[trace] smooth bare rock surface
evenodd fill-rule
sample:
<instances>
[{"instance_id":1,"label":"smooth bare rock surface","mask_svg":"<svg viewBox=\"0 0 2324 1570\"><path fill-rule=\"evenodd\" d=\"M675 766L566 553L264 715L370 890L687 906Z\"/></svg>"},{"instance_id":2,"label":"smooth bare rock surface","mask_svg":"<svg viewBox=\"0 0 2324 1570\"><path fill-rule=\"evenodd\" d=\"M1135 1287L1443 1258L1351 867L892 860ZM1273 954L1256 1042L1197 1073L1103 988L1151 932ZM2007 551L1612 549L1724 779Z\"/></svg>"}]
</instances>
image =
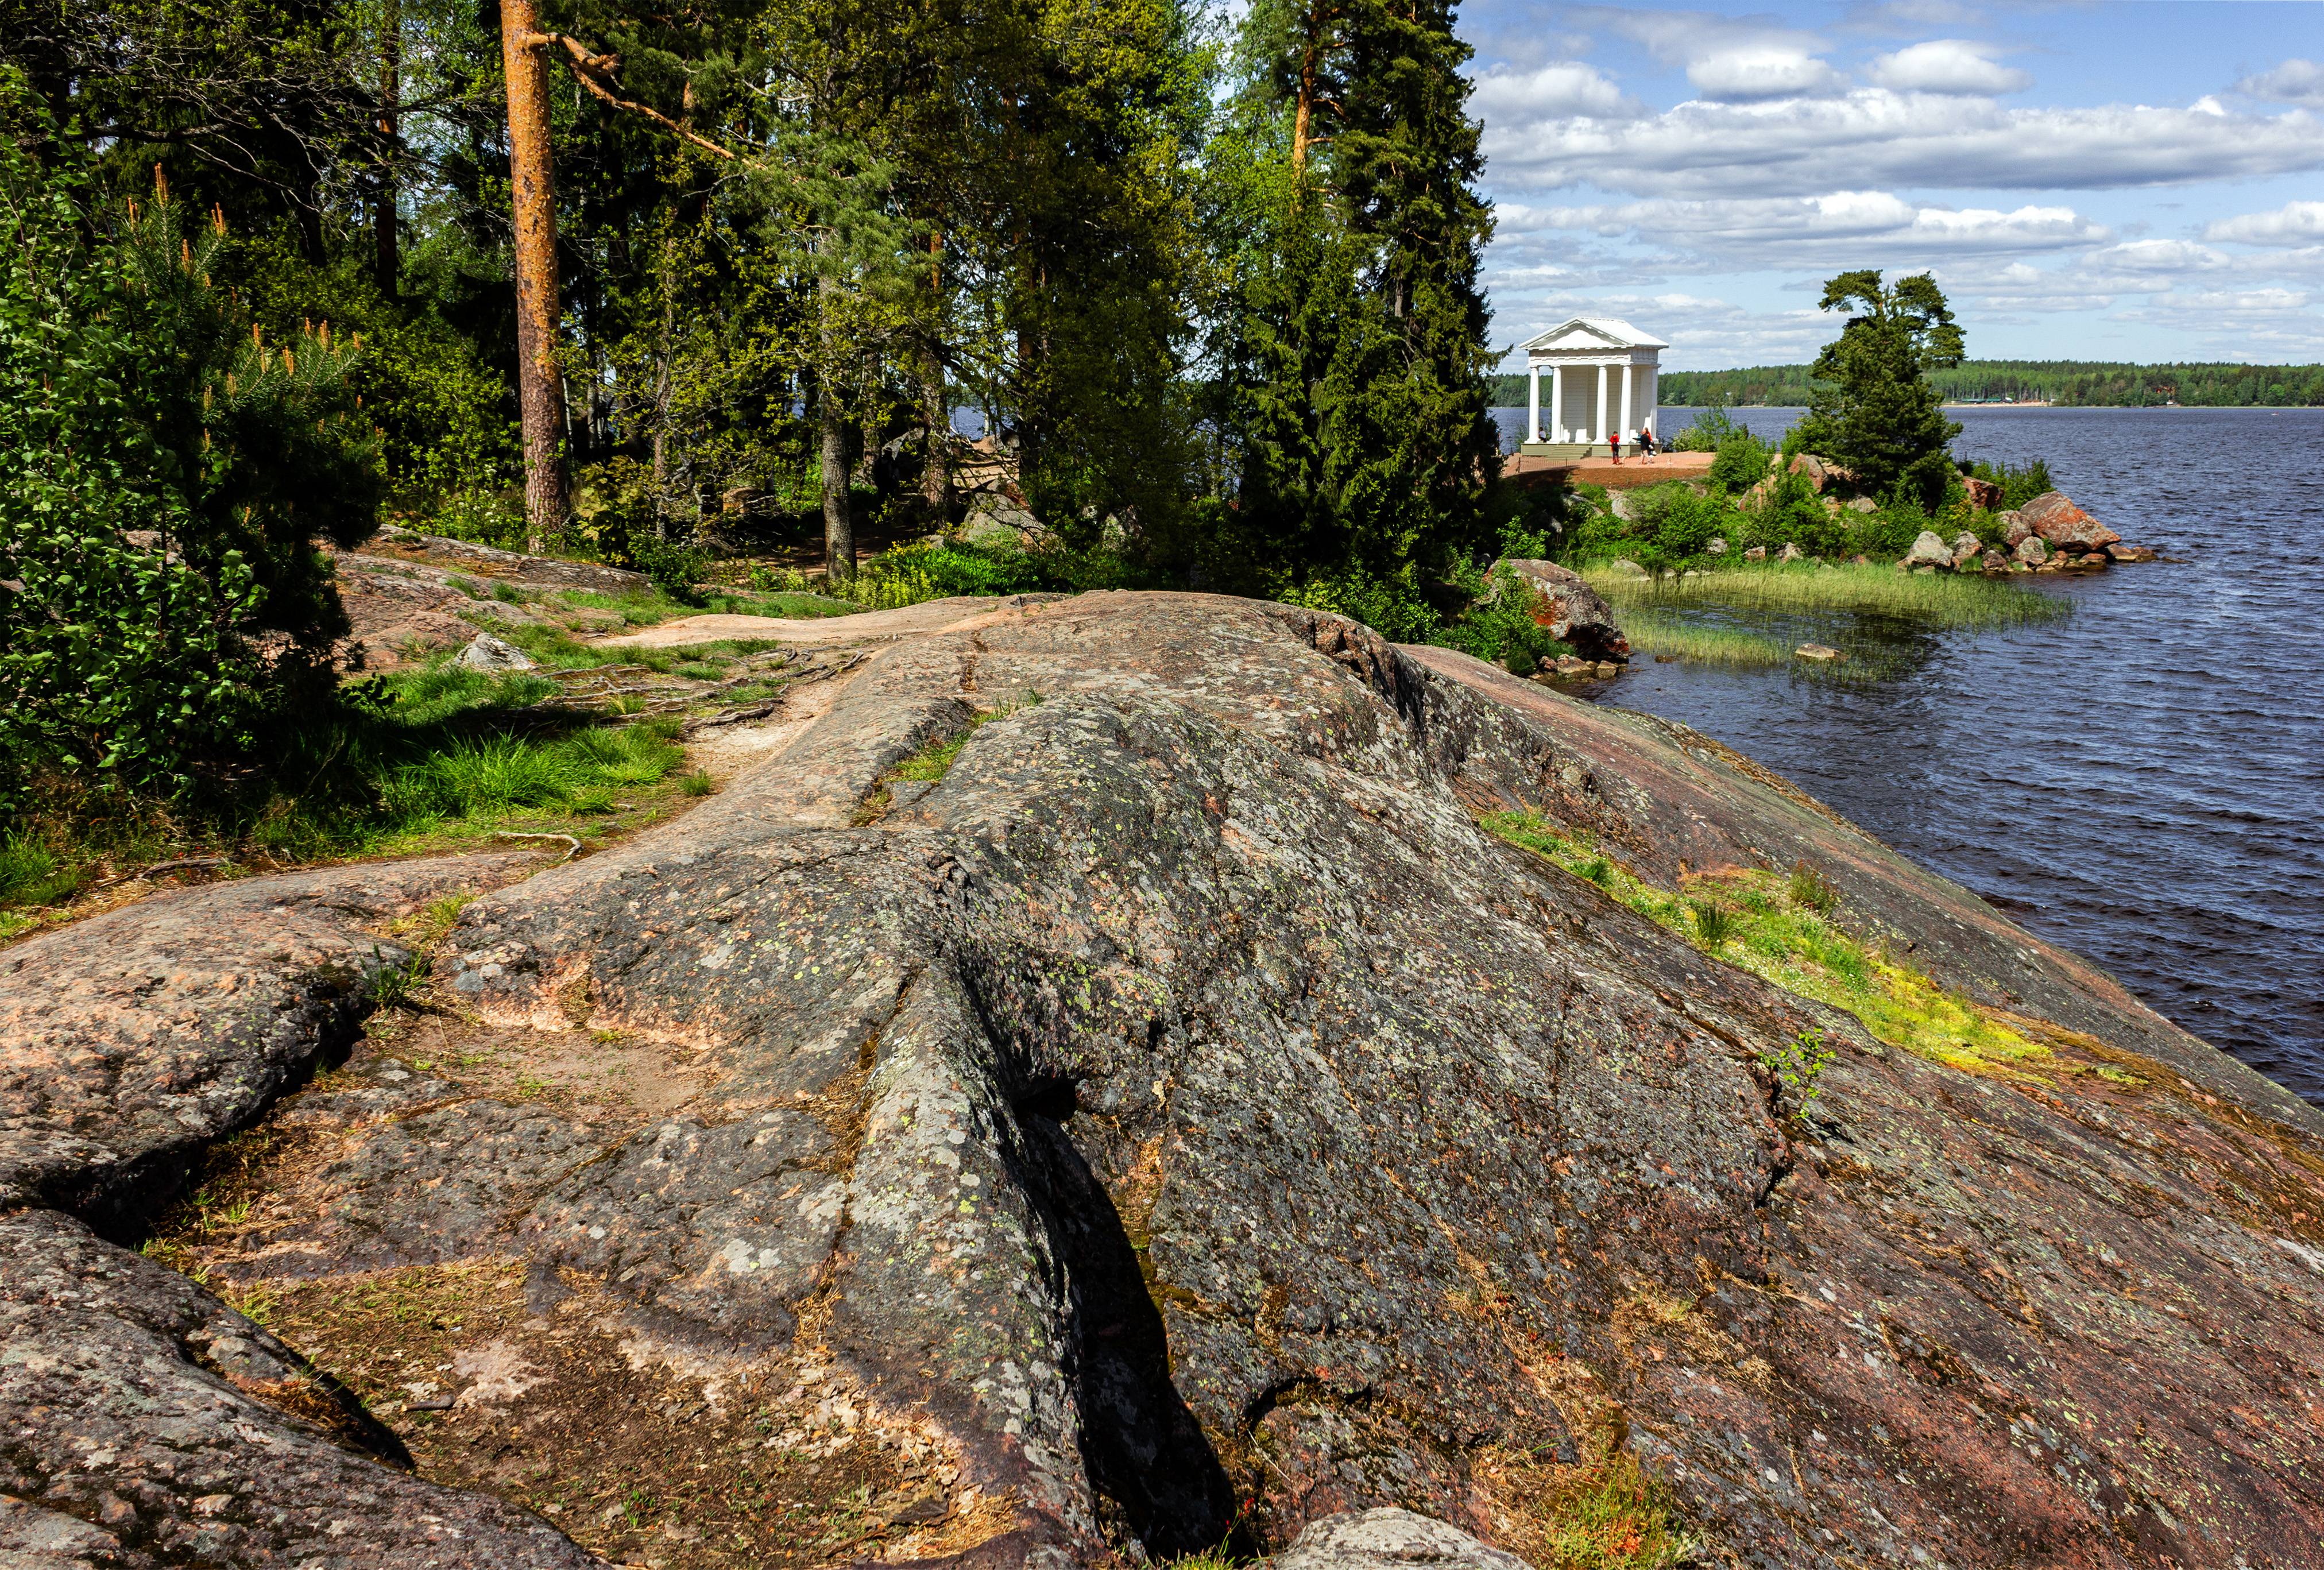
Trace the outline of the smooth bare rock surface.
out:
<instances>
[{"instance_id":1,"label":"smooth bare rock surface","mask_svg":"<svg viewBox=\"0 0 2324 1570\"><path fill-rule=\"evenodd\" d=\"M514 852L357 866L217 884L156 896L0 950L0 1204L49 1205L84 1215L103 1231L118 1232L175 1187L205 1144L249 1124L327 1048L342 1040L363 1011L370 977L410 957L383 928L438 898L514 881L540 864L535 854Z\"/></svg>"},{"instance_id":2,"label":"smooth bare rock surface","mask_svg":"<svg viewBox=\"0 0 2324 1570\"><path fill-rule=\"evenodd\" d=\"M2324 1444L2310 1407L2324 1359L2324 1117L2144 1008L2104 974L1862 834L1785 780L1685 727L1575 701L1445 649L1400 648L1326 614L1194 595L1097 594L979 616L880 650L784 749L669 827L486 894L465 910L439 963L452 999L535 1052L652 1054L666 1092L614 1109L376 1077L288 1104L331 1142L237 1270L316 1274L521 1256L530 1316L618 1337L622 1354L739 1389L757 1369L845 1389L816 1409L938 1438L947 1458L926 1557L1006 1570L1192 1553L1242 1528L1253 1550L1282 1553L1323 1519L1394 1506L1489 1542L1530 1500L1506 1461L1618 1443L1665 1486L1709 1562L1778 1567L2303 1565L2324 1531ZM1850 935L2029 1030L2053 1052L2032 1072L1966 1072L1883 1045L1855 1019L1725 965L1480 825L1480 814L1535 810L1658 887L1722 869L1817 870ZM1835 1051L1810 1106L1763 1061L1812 1030ZM890 770L948 737L965 744L917 798L883 786ZM103 1508L49 1493L38 1504L101 1527Z\"/></svg>"},{"instance_id":3,"label":"smooth bare rock surface","mask_svg":"<svg viewBox=\"0 0 2324 1570\"><path fill-rule=\"evenodd\" d=\"M383 527L364 547L365 554L421 561L543 588L572 588L616 596L644 594L650 588L650 579L643 573L597 564L530 556L472 542L429 535L394 526Z\"/></svg>"},{"instance_id":4,"label":"smooth bare rock surface","mask_svg":"<svg viewBox=\"0 0 2324 1570\"><path fill-rule=\"evenodd\" d=\"M731 614L709 614L672 619L627 634L597 640L603 647L675 647L724 639L766 639L789 643L819 643L939 631L978 616L990 614L1015 602L1038 603L1059 597L1047 594L1019 596L955 596L893 610L814 618L778 618Z\"/></svg>"},{"instance_id":5,"label":"smooth bare rock surface","mask_svg":"<svg viewBox=\"0 0 2324 1570\"><path fill-rule=\"evenodd\" d=\"M1546 619L1544 623L1553 637L1571 643L1582 655L1594 659L1616 659L1628 656L1629 642L1615 620L1613 609L1577 574L1552 561L1511 559L1495 563L1495 568L1508 567L1542 595Z\"/></svg>"},{"instance_id":6,"label":"smooth bare rock surface","mask_svg":"<svg viewBox=\"0 0 2324 1570\"><path fill-rule=\"evenodd\" d=\"M1287 1548L1268 1562L1273 1570L1424 1570L1440 1566L1446 1570L1529 1570L1525 1562L1442 1521L1391 1506L1330 1516L1309 1523Z\"/></svg>"},{"instance_id":7,"label":"smooth bare rock surface","mask_svg":"<svg viewBox=\"0 0 2324 1570\"><path fill-rule=\"evenodd\" d=\"M2050 490L2024 504L2020 510L2021 516L2049 545L2078 552L2099 551L2118 541L2121 537L2072 503L2063 493Z\"/></svg>"},{"instance_id":8,"label":"smooth bare rock surface","mask_svg":"<svg viewBox=\"0 0 2324 1570\"><path fill-rule=\"evenodd\" d=\"M97 1238L79 1223L48 1210L0 1215L0 1551L10 1566L270 1566L396 1570L485 1565L548 1570L599 1564L537 1517L487 1496L444 1489L408 1475L400 1442L287 1345L180 1274Z\"/></svg>"}]
</instances>

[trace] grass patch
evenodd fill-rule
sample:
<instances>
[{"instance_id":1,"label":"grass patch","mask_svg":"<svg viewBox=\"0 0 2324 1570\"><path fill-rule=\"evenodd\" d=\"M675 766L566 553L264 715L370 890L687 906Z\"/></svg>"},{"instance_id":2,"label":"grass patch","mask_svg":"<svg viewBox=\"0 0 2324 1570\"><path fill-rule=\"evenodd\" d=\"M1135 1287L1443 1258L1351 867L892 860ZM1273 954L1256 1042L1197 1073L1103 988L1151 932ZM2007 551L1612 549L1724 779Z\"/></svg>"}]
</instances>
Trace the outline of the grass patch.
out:
<instances>
[{"instance_id":1,"label":"grass patch","mask_svg":"<svg viewBox=\"0 0 2324 1570\"><path fill-rule=\"evenodd\" d=\"M2055 623L2072 614L2072 602L2005 581L1948 573L1899 574L1891 566L1821 568L1786 564L1689 576L1683 579L1641 578L1595 568L1582 574L1592 588L1620 610L1721 606L1767 613L1852 613L1879 614L1944 627L1987 631Z\"/></svg>"},{"instance_id":2,"label":"grass patch","mask_svg":"<svg viewBox=\"0 0 2324 1570\"><path fill-rule=\"evenodd\" d=\"M685 759L676 716L660 716L614 727L578 712L535 707L556 686L536 674L493 676L446 661L436 669L381 678L328 719L280 737L272 771L233 791L162 801L51 780L39 808L0 828L0 941L88 909L77 893L124 884L143 868L171 859L224 855L226 874L478 844L498 829L595 835L607 831L609 814L641 822L675 802Z\"/></svg>"},{"instance_id":3,"label":"grass patch","mask_svg":"<svg viewBox=\"0 0 2324 1570\"><path fill-rule=\"evenodd\" d=\"M1534 1507L1544 1523L1544 1545L1549 1565L1556 1570L1665 1570L1691 1560L1696 1541L1677 1528L1673 1505L1664 1486L1645 1475L1628 1452L1618 1452L1579 1478L1552 1488Z\"/></svg>"},{"instance_id":4,"label":"grass patch","mask_svg":"<svg viewBox=\"0 0 2324 1570\"><path fill-rule=\"evenodd\" d=\"M1637 653L1736 668L1771 667L1793 662L1792 651L1784 643L1757 633L1702 623L1667 610L1644 605L1621 612L1621 627Z\"/></svg>"},{"instance_id":5,"label":"grass patch","mask_svg":"<svg viewBox=\"0 0 2324 1570\"><path fill-rule=\"evenodd\" d=\"M1040 693L1028 691L1021 700L974 714L960 731L925 748L885 771L860 805L852 821L858 827L876 822L887 810L892 798L892 786L899 781L937 781L944 778L975 732L985 725L1043 701Z\"/></svg>"},{"instance_id":6,"label":"grass patch","mask_svg":"<svg viewBox=\"0 0 2324 1570\"><path fill-rule=\"evenodd\" d=\"M1788 878L1760 871L1687 879L1684 893L1655 887L1600 853L1567 827L1536 810L1481 816L1479 827L1591 881L1628 908L1781 988L1853 1014L1877 1040L1969 1072L2022 1081L2041 1077L2031 1069L2052 1056L2047 1049L1920 972L1860 943L1832 920L1838 893L1821 873L1803 863Z\"/></svg>"}]
</instances>

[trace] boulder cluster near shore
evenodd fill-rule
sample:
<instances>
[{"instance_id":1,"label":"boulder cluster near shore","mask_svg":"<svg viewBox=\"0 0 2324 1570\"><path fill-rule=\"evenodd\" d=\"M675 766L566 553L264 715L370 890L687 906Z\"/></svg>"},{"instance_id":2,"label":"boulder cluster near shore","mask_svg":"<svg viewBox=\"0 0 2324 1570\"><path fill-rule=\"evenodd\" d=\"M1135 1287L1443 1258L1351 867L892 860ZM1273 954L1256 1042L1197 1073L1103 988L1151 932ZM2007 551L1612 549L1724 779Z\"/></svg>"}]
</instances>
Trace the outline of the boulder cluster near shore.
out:
<instances>
[{"instance_id":1,"label":"boulder cluster near shore","mask_svg":"<svg viewBox=\"0 0 2324 1570\"><path fill-rule=\"evenodd\" d=\"M2003 530L2001 545L1987 545L1965 530L1948 543L1934 531L1923 531L1898 566L1907 571L2054 572L2098 568L2118 562L2147 562L2158 559L2151 548L2125 543L2118 534L2079 506L2061 492L2052 489L2016 509L2000 513L1997 520ZM1980 480L1971 484L1997 494L1997 489Z\"/></svg>"}]
</instances>

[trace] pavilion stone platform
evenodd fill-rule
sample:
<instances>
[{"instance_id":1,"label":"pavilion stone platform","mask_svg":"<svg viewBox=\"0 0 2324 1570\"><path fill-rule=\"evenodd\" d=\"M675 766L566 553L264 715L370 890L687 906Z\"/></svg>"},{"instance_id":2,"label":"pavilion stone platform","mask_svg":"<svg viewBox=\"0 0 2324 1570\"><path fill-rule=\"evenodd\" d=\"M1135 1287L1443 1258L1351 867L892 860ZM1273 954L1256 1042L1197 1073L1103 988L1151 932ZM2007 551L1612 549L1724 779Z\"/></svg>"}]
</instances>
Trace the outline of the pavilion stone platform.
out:
<instances>
[{"instance_id":1,"label":"pavilion stone platform","mask_svg":"<svg viewBox=\"0 0 2324 1570\"><path fill-rule=\"evenodd\" d=\"M1606 454L1609 435L1618 431L1626 444L1642 427L1658 435L1658 365L1660 351L1669 346L1619 319L1575 318L1526 343L1529 377L1527 435L1520 452L1526 457L1576 459ZM1544 407L1543 370L1550 372L1549 399Z\"/></svg>"}]
</instances>

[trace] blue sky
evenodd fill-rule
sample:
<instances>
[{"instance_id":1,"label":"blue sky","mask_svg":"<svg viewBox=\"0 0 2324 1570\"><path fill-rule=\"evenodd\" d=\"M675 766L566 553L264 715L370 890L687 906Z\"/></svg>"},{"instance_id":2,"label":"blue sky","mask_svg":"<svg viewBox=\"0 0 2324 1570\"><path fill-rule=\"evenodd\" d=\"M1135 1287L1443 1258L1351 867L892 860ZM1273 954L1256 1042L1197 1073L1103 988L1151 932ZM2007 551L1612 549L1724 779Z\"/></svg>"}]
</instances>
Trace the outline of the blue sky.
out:
<instances>
[{"instance_id":1,"label":"blue sky","mask_svg":"<svg viewBox=\"0 0 2324 1570\"><path fill-rule=\"evenodd\" d=\"M1814 309L1823 278L1846 268L1933 272L1952 300L1974 358L2324 361L2324 6L2314 0L1985 5L1947 0L1783 5L1774 10L1550 5L1524 0L1470 0L1459 28L1476 51L1471 109L1481 120L1499 231L1487 258L1496 344L1512 344L1577 314L1618 315L1671 342L1663 364L1675 370L1806 361L1839 328Z\"/></svg>"}]
</instances>

